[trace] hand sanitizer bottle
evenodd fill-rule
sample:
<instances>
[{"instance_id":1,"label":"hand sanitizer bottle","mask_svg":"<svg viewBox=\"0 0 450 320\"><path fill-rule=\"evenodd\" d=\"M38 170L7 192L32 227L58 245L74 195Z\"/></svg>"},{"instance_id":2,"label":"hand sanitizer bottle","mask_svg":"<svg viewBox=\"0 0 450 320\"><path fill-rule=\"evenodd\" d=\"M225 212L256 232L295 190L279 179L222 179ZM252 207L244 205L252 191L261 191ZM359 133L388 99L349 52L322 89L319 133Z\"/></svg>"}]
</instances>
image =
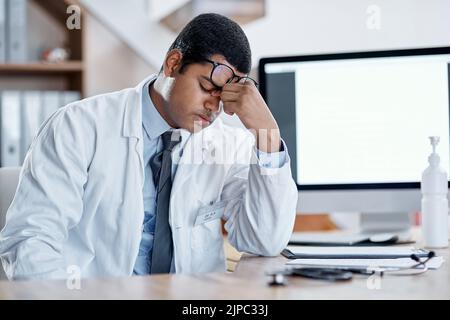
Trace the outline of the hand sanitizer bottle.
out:
<instances>
[{"instance_id":1,"label":"hand sanitizer bottle","mask_svg":"<svg viewBox=\"0 0 450 320\"><path fill-rule=\"evenodd\" d=\"M449 211L447 195L448 191L448 184L447 173L440 165L440 158L436 151L436 147L439 142L439 137L430 137L430 139L433 151L428 158L429 165L424 171L422 175L421 187L422 197L421 205L422 209L422 229L425 246L431 248L444 248L448 247L449 234L448 233L448 213Z\"/></svg>"}]
</instances>

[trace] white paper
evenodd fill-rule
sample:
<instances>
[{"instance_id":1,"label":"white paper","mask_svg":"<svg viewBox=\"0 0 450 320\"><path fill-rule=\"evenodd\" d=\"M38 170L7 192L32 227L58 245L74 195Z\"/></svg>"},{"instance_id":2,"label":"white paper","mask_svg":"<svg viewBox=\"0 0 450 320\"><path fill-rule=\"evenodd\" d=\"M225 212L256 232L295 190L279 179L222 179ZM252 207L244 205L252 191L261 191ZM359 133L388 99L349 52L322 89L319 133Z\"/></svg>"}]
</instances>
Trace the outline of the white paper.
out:
<instances>
[{"instance_id":1,"label":"white paper","mask_svg":"<svg viewBox=\"0 0 450 320\"><path fill-rule=\"evenodd\" d=\"M377 267L382 268L405 268L410 267L418 263L408 258L399 258L397 259L300 259L290 260L285 264L289 266L330 267L350 267L373 268ZM429 269L436 269L440 268L444 261L443 257L435 257L430 260L426 264ZM422 257L421 261L425 261L427 259Z\"/></svg>"},{"instance_id":2,"label":"white paper","mask_svg":"<svg viewBox=\"0 0 450 320\"><path fill-rule=\"evenodd\" d=\"M323 244L332 243L341 243L345 244L350 243L356 243L370 239L367 235L356 234L352 234L348 235L342 234L335 234L304 232L297 232L292 234L290 241L295 242L304 242L325 243Z\"/></svg>"},{"instance_id":3,"label":"white paper","mask_svg":"<svg viewBox=\"0 0 450 320\"><path fill-rule=\"evenodd\" d=\"M423 249L417 249L411 246L392 247L382 246L375 246L353 247L331 246L327 247L313 246L289 246L286 248L292 252L292 253L296 254L325 255L323 256L332 255L340 255L344 256L351 255L365 255L363 256L372 255L376 256L379 255L409 255L414 254L423 253Z\"/></svg>"}]
</instances>

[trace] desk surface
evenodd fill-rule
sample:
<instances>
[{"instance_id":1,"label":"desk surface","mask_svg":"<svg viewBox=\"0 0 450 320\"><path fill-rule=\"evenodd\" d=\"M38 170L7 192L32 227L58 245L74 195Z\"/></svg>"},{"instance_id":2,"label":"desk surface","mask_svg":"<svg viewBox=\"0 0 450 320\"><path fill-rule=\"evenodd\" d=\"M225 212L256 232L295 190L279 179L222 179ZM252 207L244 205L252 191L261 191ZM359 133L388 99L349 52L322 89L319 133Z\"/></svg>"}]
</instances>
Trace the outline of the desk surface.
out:
<instances>
[{"instance_id":1,"label":"desk surface","mask_svg":"<svg viewBox=\"0 0 450 320\"><path fill-rule=\"evenodd\" d=\"M450 249L436 250L437 254L443 256L445 261L440 270L431 270L421 275L409 276L386 276L381 279L375 278L368 281L368 277L356 276L352 281L341 283L332 283L302 278L290 278L287 286L279 287L271 287L267 285L268 277L264 275L267 270L282 269L286 261L283 257L266 258L244 255L233 273L221 273L182 275L162 275L139 277L128 277L108 279L95 279L81 280L81 290L68 290L65 281L20 281L14 282L0 281L0 299L190 299L347 299L450 299Z\"/></svg>"}]
</instances>

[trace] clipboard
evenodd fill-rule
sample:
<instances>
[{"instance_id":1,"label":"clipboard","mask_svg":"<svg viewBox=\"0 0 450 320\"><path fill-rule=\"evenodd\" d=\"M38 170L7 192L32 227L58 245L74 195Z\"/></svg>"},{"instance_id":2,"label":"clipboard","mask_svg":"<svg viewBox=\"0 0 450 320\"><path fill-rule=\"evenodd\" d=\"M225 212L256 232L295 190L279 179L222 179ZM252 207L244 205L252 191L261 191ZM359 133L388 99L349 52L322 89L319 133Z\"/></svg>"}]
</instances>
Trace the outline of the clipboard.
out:
<instances>
[{"instance_id":1,"label":"clipboard","mask_svg":"<svg viewBox=\"0 0 450 320\"><path fill-rule=\"evenodd\" d=\"M289 243L289 245L314 246L384 246L416 243L412 239L403 237L401 238L399 235L387 233L370 235L352 234L347 235L343 234L315 233L302 232L292 233Z\"/></svg>"},{"instance_id":2,"label":"clipboard","mask_svg":"<svg viewBox=\"0 0 450 320\"><path fill-rule=\"evenodd\" d=\"M424 249L417 249L413 247L344 247L340 246L336 247L323 247L301 246L289 246L280 253L288 259L387 259L410 258L413 254L421 258L428 256L429 251Z\"/></svg>"}]
</instances>

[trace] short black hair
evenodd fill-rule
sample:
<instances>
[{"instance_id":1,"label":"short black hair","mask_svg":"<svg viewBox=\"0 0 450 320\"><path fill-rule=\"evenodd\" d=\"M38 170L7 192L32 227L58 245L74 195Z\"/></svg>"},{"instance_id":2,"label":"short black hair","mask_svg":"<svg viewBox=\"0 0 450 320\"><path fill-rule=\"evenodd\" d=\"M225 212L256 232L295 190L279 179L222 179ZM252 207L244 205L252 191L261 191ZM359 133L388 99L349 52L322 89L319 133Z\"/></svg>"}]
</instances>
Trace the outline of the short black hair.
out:
<instances>
[{"instance_id":1,"label":"short black hair","mask_svg":"<svg viewBox=\"0 0 450 320\"><path fill-rule=\"evenodd\" d=\"M249 73L251 69L251 49L247 38L241 27L237 23L226 17L219 14L211 13L207 13L198 15L186 25L169 48L169 51L175 49L180 50L183 55L180 72L182 72L187 65L194 63L202 62L215 54L220 54L239 71L243 73Z\"/></svg>"}]
</instances>

